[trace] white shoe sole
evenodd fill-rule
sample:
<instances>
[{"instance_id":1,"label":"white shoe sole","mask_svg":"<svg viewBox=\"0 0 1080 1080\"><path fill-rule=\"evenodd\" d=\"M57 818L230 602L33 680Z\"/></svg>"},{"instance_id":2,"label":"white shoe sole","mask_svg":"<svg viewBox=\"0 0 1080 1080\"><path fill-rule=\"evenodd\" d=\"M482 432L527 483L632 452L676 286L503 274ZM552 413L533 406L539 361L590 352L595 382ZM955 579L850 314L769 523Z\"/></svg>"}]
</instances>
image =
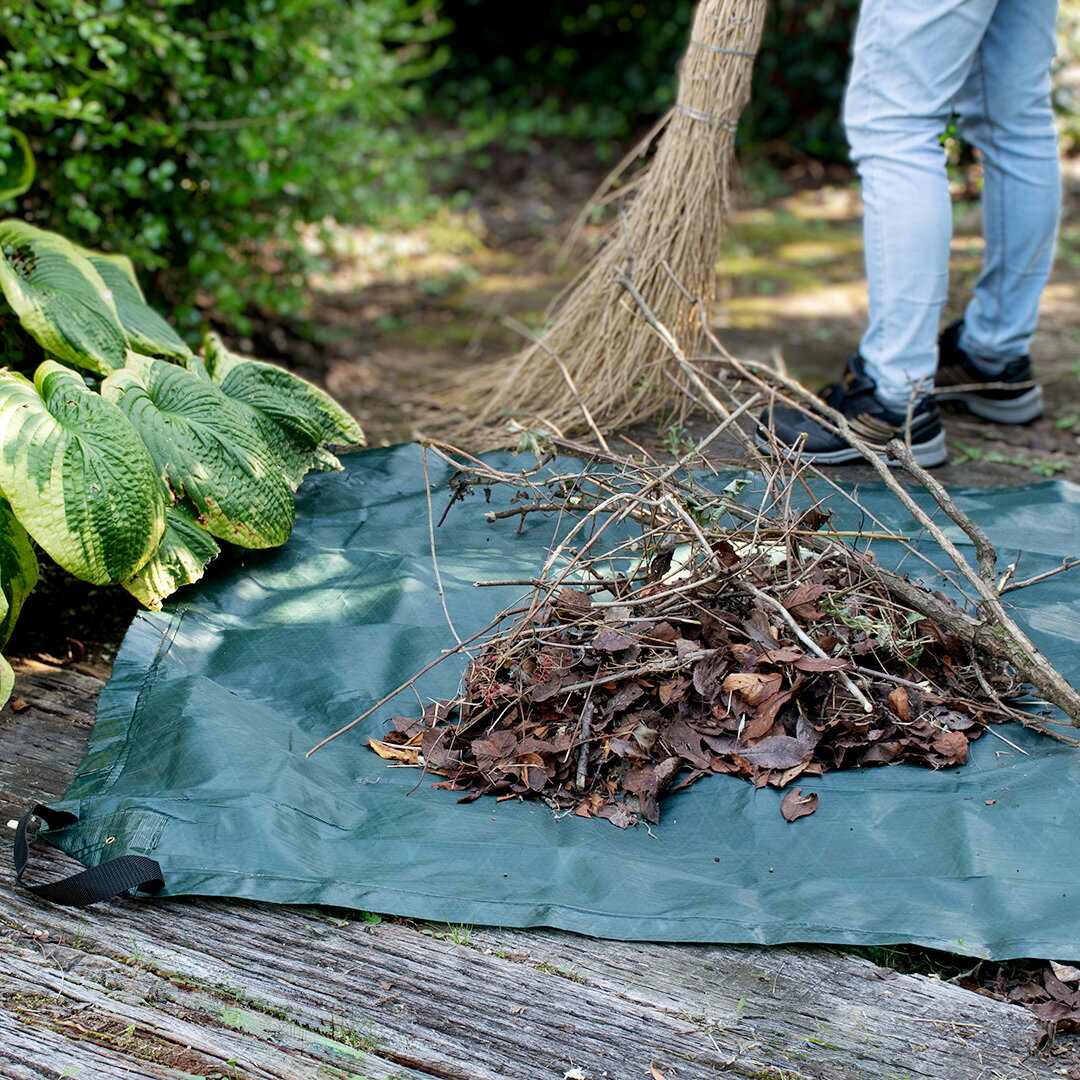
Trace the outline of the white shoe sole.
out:
<instances>
[{"instance_id":1,"label":"white shoe sole","mask_svg":"<svg viewBox=\"0 0 1080 1080\"><path fill-rule=\"evenodd\" d=\"M970 412L979 417L1000 424L1022 424L1030 422L1042 415L1044 408L1042 391L1041 387L1034 387L1022 395L1011 399L992 399L976 392L936 392L934 396L937 401L957 401L964 405Z\"/></svg>"},{"instance_id":2,"label":"white shoe sole","mask_svg":"<svg viewBox=\"0 0 1080 1080\"><path fill-rule=\"evenodd\" d=\"M917 464L924 468L932 468L947 463L948 455L944 432L940 432L933 439L921 444L912 445L911 450ZM829 465L865 461L864 455L853 447L846 447L835 451L817 453L791 450L789 457L793 460ZM772 452L773 445L755 432L754 439L757 446L767 452ZM902 467L900 462L889 459L885 451L881 450L877 455L891 467ZM786 448L780 447L781 452Z\"/></svg>"}]
</instances>

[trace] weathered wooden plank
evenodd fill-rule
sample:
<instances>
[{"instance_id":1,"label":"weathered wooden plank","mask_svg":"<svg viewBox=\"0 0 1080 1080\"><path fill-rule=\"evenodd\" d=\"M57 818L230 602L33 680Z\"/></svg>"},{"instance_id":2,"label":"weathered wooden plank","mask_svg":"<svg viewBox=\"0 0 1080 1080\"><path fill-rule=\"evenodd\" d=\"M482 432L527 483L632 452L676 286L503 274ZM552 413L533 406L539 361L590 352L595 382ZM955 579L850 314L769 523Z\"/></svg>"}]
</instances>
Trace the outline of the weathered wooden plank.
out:
<instances>
[{"instance_id":1,"label":"weathered wooden plank","mask_svg":"<svg viewBox=\"0 0 1080 1080\"><path fill-rule=\"evenodd\" d=\"M0 1078L54 1076L77 1066L81 1077L227 1076L295 1080L337 1075L382 1080L555 1080L576 1069L591 1080L668 1076L675 1080L705 1080L720 1075L823 1080L1046 1080L1057 1075L1049 1063L1026 1056L1038 1029L1026 1011L928 978L899 975L830 950L635 944L593 940L553 931L505 931L365 922L356 914L211 900L121 901L83 911L48 907L6 881L0 893ZM0 773L0 793L24 804L62 789L79 754L81 725L32 707L22 714L0 713L0 739L7 748L14 728L30 732ZM18 692L31 701L43 673L24 672ZM47 873L68 860L51 851L35 861ZM81 684L79 713L87 714L97 683ZM49 694L64 678L49 672ZM48 746L51 775L39 767ZM49 786L30 791L23 785L44 780Z\"/></svg>"},{"instance_id":2,"label":"weathered wooden plank","mask_svg":"<svg viewBox=\"0 0 1080 1080\"><path fill-rule=\"evenodd\" d=\"M12 701L20 704L18 712L9 705L0 712L0 825L23 813L33 802L55 798L66 788L84 751L102 682L98 679L35 661L16 661L18 678ZM22 707L20 697L27 707Z\"/></svg>"}]
</instances>

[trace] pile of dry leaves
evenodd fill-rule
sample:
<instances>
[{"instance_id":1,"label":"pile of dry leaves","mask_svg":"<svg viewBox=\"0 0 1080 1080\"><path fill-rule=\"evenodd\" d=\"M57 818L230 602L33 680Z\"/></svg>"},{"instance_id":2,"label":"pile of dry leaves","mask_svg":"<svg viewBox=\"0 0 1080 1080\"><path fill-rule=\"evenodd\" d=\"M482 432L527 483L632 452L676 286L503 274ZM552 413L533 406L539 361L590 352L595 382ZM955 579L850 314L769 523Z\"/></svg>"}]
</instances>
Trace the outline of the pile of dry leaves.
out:
<instances>
[{"instance_id":1,"label":"pile of dry leaves","mask_svg":"<svg viewBox=\"0 0 1080 1080\"><path fill-rule=\"evenodd\" d=\"M607 819L617 826L659 821L661 798L711 774L729 774L779 788L837 769L907 763L938 769L965 763L969 742L1012 713L1001 699L1017 687L1000 663L977 661L949 629L897 601L866 571L872 557L838 545L806 546L828 519L817 512L780 537L738 528L673 531L670 521L646 531L638 555L616 574L614 558L595 558L540 581L520 612L479 643L455 698L428 704L420 717L396 717L391 732L370 744L382 756L413 764L446 778L435 786L466 792L462 802L483 796L542 799L555 810ZM781 801L784 817L792 821L817 809L817 795L796 786Z\"/></svg>"}]
</instances>

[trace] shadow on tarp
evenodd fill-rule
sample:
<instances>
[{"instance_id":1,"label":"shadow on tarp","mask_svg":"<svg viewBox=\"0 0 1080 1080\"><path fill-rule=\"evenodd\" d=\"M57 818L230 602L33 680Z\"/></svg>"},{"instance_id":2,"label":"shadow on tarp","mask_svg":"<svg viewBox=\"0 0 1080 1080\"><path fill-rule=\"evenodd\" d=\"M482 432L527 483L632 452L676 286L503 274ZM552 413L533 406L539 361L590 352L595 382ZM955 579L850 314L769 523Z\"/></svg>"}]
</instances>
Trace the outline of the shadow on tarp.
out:
<instances>
[{"instance_id":1,"label":"shadow on tarp","mask_svg":"<svg viewBox=\"0 0 1080 1080\"><path fill-rule=\"evenodd\" d=\"M664 802L660 826L619 830L605 821L553 816L543 805L484 799L463 806L412 768L394 768L364 747L389 716L416 709L409 693L307 760L309 749L453 644L433 580L420 449L408 445L349 456L344 473L314 476L300 489L296 531L284 549L251 555L158 613L139 614L126 638L100 703L89 752L59 807L79 820L47 838L90 866L125 853L151 854L162 865L168 895L199 894L298 904L324 904L442 921L515 927L550 926L602 937L689 942L916 944L994 959L1034 956L1080 961L1080 752L1011 724L975 742L968 766L943 772L903 766L834 773L803 784L821 795L817 813L789 825L778 812L781 793L726 776L710 777ZM536 573L552 540L552 519L487 523L480 494L453 508L438 534L439 565L450 611L463 638L481 628L524 590L473 587L476 580L529 578ZM1080 487L1052 481L1019 489L958 492L957 500L992 535L1006 564L1022 549L1021 577L1046 570L1080 547ZM1015 612L1047 656L1075 681L1080 674L1080 647L1075 640L1080 574L1071 572L1018 592ZM860 500L900 533L917 528L886 491L865 487ZM453 693L465 661L456 656L433 670L416 688L423 699ZM436 517L445 505L446 466L430 461ZM903 552L880 544L878 557L895 565Z\"/></svg>"}]
</instances>

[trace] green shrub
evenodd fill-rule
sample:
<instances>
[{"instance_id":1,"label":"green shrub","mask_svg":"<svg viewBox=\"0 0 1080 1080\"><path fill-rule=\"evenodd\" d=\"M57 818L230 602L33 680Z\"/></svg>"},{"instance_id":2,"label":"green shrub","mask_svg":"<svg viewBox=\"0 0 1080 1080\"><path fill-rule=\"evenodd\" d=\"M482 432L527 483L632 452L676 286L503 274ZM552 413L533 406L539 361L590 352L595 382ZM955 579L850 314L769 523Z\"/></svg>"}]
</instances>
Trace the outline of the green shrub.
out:
<instances>
[{"instance_id":1,"label":"green shrub","mask_svg":"<svg viewBox=\"0 0 1080 1080\"><path fill-rule=\"evenodd\" d=\"M443 0L443 10L454 22L450 62L430 78L430 109L459 121L471 145L496 136L502 145L521 146L543 135L597 139L623 138L666 110L675 99L675 67L685 48L695 6L694 0L675 0L662 6L634 0L560 1L523 8L496 0ZM809 154L831 160L846 160L847 151L839 121L839 102L843 91L858 0L775 0L770 6L755 75L753 101L744 118L741 140L748 148L786 154Z\"/></svg>"},{"instance_id":2,"label":"green shrub","mask_svg":"<svg viewBox=\"0 0 1080 1080\"><path fill-rule=\"evenodd\" d=\"M359 218L393 211L417 198L423 187L405 114L410 82L432 58L426 42L442 33L435 0L122 0L0 0L0 160L8 160L12 136L4 120L28 134L38 162L39 184L16 208L28 219L105 250L125 252L148 273L147 285L152 296L179 307L186 327L198 322L197 299L234 318L251 302L278 312L296 305L309 261L300 242L299 226L333 215Z\"/></svg>"},{"instance_id":3,"label":"green shrub","mask_svg":"<svg viewBox=\"0 0 1080 1080\"><path fill-rule=\"evenodd\" d=\"M328 446L361 443L364 436L354 420L320 389L286 370L233 354L211 334L200 357L191 352L170 325L146 304L129 260L79 247L60 235L20 220L0 220L0 340L5 350L0 368L0 648L6 643L23 601L37 580L36 542L62 568L93 585L118 583L152 608L178 588L199 579L224 542L252 549L284 544L293 526L292 493L308 471L340 468ZM0 705L10 693L14 675L0 658ZM28 182L26 170L18 182L0 186L0 198Z\"/></svg>"}]
</instances>

